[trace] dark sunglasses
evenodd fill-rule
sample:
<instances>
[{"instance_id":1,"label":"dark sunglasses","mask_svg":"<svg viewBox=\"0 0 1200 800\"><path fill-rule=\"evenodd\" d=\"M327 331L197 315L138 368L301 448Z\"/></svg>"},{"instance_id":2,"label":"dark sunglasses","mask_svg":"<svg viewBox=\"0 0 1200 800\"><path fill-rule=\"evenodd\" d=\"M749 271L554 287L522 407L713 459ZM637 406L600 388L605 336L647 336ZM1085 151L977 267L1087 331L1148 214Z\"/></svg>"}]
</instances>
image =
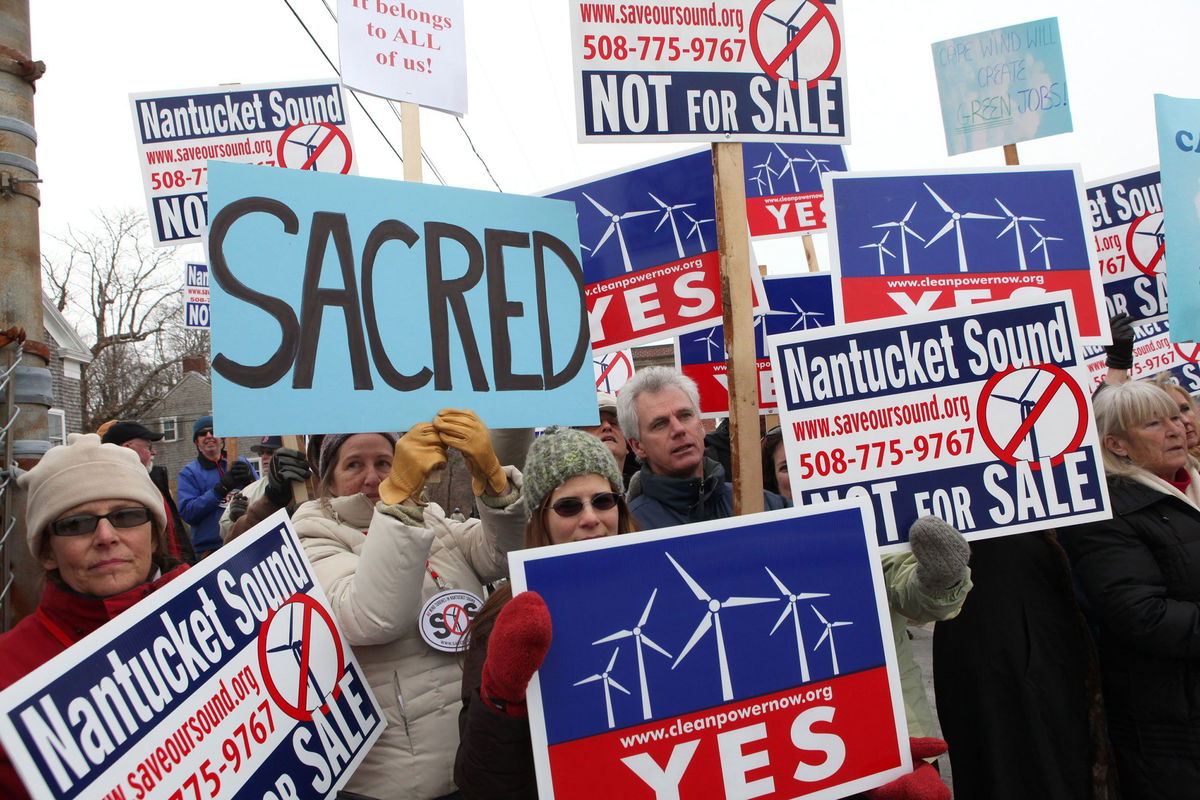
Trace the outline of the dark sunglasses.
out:
<instances>
[{"instance_id":1,"label":"dark sunglasses","mask_svg":"<svg viewBox=\"0 0 1200 800\"><path fill-rule=\"evenodd\" d=\"M74 536L90 534L94 532L100 520L106 520L115 528L133 528L149 522L151 518L151 510L143 506L119 508L103 515L87 514L76 515L57 520L50 524L50 529L53 534L60 536Z\"/></svg>"},{"instance_id":2,"label":"dark sunglasses","mask_svg":"<svg viewBox=\"0 0 1200 800\"><path fill-rule=\"evenodd\" d=\"M548 507L561 517L573 517L578 515L583 511L585 504L589 505L597 511L606 511L616 507L621 498L616 492L604 492L593 495L590 501L575 497L563 497Z\"/></svg>"},{"instance_id":3,"label":"dark sunglasses","mask_svg":"<svg viewBox=\"0 0 1200 800\"><path fill-rule=\"evenodd\" d=\"M213 434L213 428L205 428L200 430L196 434L196 438L206 437Z\"/></svg>"}]
</instances>

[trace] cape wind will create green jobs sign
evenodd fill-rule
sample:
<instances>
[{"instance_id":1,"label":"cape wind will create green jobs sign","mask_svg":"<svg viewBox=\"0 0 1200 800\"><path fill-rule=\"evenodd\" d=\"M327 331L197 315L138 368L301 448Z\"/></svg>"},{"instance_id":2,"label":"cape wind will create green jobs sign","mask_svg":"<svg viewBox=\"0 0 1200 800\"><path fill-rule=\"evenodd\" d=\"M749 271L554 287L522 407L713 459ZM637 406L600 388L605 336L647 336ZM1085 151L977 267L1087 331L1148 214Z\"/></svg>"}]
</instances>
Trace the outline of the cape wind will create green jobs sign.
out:
<instances>
[{"instance_id":1,"label":"cape wind will create green jobs sign","mask_svg":"<svg viewBox=\"0 0 1200 800\"><path fill-rule=\"evenodd\" d=\"M402 429L447 407L472 408L492 427L594 424L597 417L574 205L562 201L349 176L261 168L213 161L209 165L210 228L207 242L211 269L213 402L222 435L255 435L283 428L296 433L362 432Z\"/></svg>"}]
</instances>

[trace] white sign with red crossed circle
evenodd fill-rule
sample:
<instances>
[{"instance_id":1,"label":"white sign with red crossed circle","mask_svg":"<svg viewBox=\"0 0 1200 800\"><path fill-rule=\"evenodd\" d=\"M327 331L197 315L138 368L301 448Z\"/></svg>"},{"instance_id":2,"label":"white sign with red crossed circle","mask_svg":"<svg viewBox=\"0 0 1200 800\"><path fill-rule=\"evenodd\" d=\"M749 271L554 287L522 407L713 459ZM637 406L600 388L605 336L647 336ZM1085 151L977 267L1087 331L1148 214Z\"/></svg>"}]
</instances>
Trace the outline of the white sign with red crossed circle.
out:
<instances>
[{"instance_id":1,"label":"white sign with red crossed circle","mask_svg":"<svg viewBox=\"0 0 1200 800\"><path fill-rule=\"evenodd\" d=\"M883 320L798 331L768 338L792 494L802 505L860 496L871 498L881 547L893 550L907 549L907 531L916 518L933 513L958 528L969 539L987 538L1110 517L1105 477L1090 403L1091 391L1070 296L1060 291L1034 300L1005 300L954 310L908 314L901 325Z\"/></svg>"},{"instance_id":2,"label":"white sign with red crossed circle","mask_svg":"<svg viewBox=\"0 0 1200 800\"><path fill-rule=\"evenodd\" d=\"M572 0L571 15L579 139L635 138L647 141L782 141L837 144L849 142L849 117L846 104L846 49L842 4L833 0L676 0L671 4L602 4Z\"/></svg>"}]
</instances>

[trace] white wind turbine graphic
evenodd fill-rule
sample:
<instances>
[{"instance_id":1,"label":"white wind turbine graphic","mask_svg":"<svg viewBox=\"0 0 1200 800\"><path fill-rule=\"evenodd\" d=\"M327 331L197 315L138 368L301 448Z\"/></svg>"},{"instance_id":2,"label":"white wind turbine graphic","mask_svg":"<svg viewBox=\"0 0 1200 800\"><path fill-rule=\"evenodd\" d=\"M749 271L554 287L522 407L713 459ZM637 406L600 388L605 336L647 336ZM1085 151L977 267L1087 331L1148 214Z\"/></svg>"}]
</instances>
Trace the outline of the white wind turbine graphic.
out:
<instances>
[{"instance_id":1,"label":"white wind turbine graphic","mask_svg":"<svg viewBox=\"0 0 1200 800\"><path fill-rule=\"evenodd\" d=\"M769 309L760 313L754 314L754 328L761 328L761 351L766 353L765 339L767 335L765 320L767 316L774 315L790 315L792 312L773 310Z\"/></svg>"},{"instance_id":2,"label":"white wind turbine graphic","mask_svg":"<svg viewBox=\"0 0 1200 800\"><path fill-rule=\"evenodd\" d=\"M775 146L787 163L779 173L780 178L790 171L793 183L794 191L799 193L798 179L795 166L798 163L808 163L810 159L788 155L777 142Z\"/></svg>"},{"instance_id":3,"label":"white wind turbine graphic","mask_svg":"<svg viewBox=\"0 0 1200 800\"><path fill-rule=\"evenodd\" d=\"M793 621L801 672L802 681L806 683L810 680L810 674L804 646L797 605L797 601L828 597L828 593L795 593L788 589L774 573L768 568L764 567L779 589L787 603L786 607L771 630L769 635L773 635L783 622L790 615Z\"/></svg>"},{"instance_id":4,"label":"white wind turbine graphic","mask_svg":"<svg viewBox=\"0 0 1200 800\"><path fill-rule=\"evenodd\" d=\"M1020 231L1020 222L1031 222L1046 221L1042 218L1016 215L1007 208L998 198L994 198L996 203L1009 218L1011 222L995 237L998 239L1010 230L1014 231L1019 259L1019 268L1024 271L1027 267Z\"/></svg>"},{"instance_id":5,"label":"white wind turbine graphic","mask_svg":"<svg viewBox=\"0 0 1200 800\"><path fill-rule=\"evenodd\" d=\"M967 272L968 268L962 233L962 219L1002 219L1002 217L974 212L959 212L952 208L925 183L925 187L944 211L950 214L950 218L942 228L924 245L926 249L953 228L956 236L960 272Z\"/></svg>"},{"instance_id":6,"label":"white wind turbine graphic","mask_svg":"<svg viewBox=\"0 0 1200 800\"><path fill-rule=\"evenodd\" d=\"M1054 241L1063 241L1062 237L1046 236L1040 233L1036 228L1031 225L1030 227L1038 238L1038 242L1032 247L1030 253L1040 248L1043 250L1044 258L1044 266L1047 271L1051 269L1047 242Z\"/></svg>"},{"instance_id":7,"label":"white wind turbine graphic","mask_svg":"<svg viewBox=\"0 0 1200 800\"><path fill-rule=\"evenodd\" d=\"M907 225L915 209L917 202L914 202L902 219L895 221L874 225L873 228L880 228L897 227L900 231L903 273L910 274L908 251L907 250L907 236L912 236L925 243L925 239L918 234Z\"/></svg>"},{"instance_id":8,"label":"white wind turbine graphic","mask_svg":"<svg viewBox=\"0 0 1200 800\"><path fill-rule=\"evenodd\" d=\"M607 722L610 729L615 727L610 691L610 687L615 688L628 695L632 694L609 676L610 675L620 650L619 646L614 652L606 668L602 673L594 674L572 685L577 686L597 681L601 681L603 685L607 716Z\"/></svg>"},{"instance_id":9,"label":"white wind turbine graphic","mask_svg":"<svg viewBox=\"0 0 1200 800\"><path fill-rule=\"evenodd\" d=\"M643 643L668 658L673 656L645 635L643 628L646 624L658 589L654 589L635 627L630 630L622 630L593 642L596 645L630 637L634 638L637 657L642 705L643 718L648 721L652 715L642 648Z\"/></svg>"},{"instance_id":10,"label":"white wind turbine graphic","mask_svg":"<svg viewBox=\"0 0 1200 800\"><path fill-rule=\"evenodd\" d=\"M810 605L810 607L825 626L825 630L813 648L814 652L818 649L823 642L828 638L832 662L833 672L834 676L840 674L833 634L832 633L833 628L838 627L852 625L852 622L844 621L837 621L831 622L824 617L815 607Z\"/></svg>"},{"instance_id":11,"label":"white wind turbine graphic","mask_svg":"<svg viewBox=\"0 0 1200 800\"><path fill-rule=\"evenodd\" d=\"M663 216L654 229L655 233L662 227L663 223L669 220L677 250L678 257L682 259L685 255L680 238L679 231L673 216L674 211L686 208L693 207L696 203L690 203L673 205L669 205L665 203L653 194L648 192L649 196L659 205L664 212Z\"/></svg>"},{"instance_id":12,"label":"white wind turbine graphic","mask_svg":"<svg viewBox=\"0 0 1200 800\"><path fill-rule=\"evenodd\" d=\"M705 336L691 340L697 342L702 342L706 344L706 357L707 361L712 362L712 356L711 352L713 347L718 347L714 338L718 328L714 327L706 332Z\"/></svg>"},{"instance_id":13,"label":"white wind turbine graphic","mask_svg":"<svg viewBox=\"0 0 1200 800\"><path fill-rule=\"evenodd\" d=\"M707 610L691 637L672 665L673 670L711 628L715 627L715 632L723 700L728 701L733 700L733 694L725 645L719 612L725 608L773 602L778 602L778 598L730 597L721 602L711 597L670 555L666 555L697 598L707 603Z\"/></svg>"},{"instance_id":14,"label":"white wind turbine graphic","mask_svg":"<svg viewBox=\"0 0 1200 800\"><path fill-rule=\"evenodd\" d=\"M714 219L703 219L697 220L685 211L681 212L692 224L685 238L690 238L693 233L697 235L699 240L701 253L706 252L706 248L702 232L700 229L701 224L705 223L714 222Z\"/></svg>"},{"instance_id":15,"label":"white wind turbine graphic","mask_svg":"<svg viewBox=\"0 0 1200 800\"><path fill-rule=\"evenodd\" d=\"M794 313L799 317L788 330L794 330L797 325L803 324L803 330L808 330L808 317L815 317L824 316L824 312L806 311L800 307L794 298L790 298L790 301L796 310ZM814 325L819 328L823 326L814 321Z\"/></svg>"},{"instance_id":16,"label":"white wind turbine graphic","mask_svg":"<svg viewBox=\"0 0 1200 800\"><path fill-rule=\"evenodd\" d=\"M821 166L829 163L829 160L816 157L810 150L806 149L805 151L812 163L809 172L818 172L831 171L831 168Z\"/></svg>"},{"instance_id":17,"label":"white wind turbine graphic","mask_svg":"<svg viewBox=\"0 0 1200 800\"><path fill-rule=\"evenodd\" d=\"M758 193L762 194L764 184L769 183L762 178L762 171L760 171L751 176L750 180L756 184Z\"/></svg>"},{"instance_id":18,"label":"white wind turbine graphic","mask_svg":"<svg viewBox=\"0 0 1200 800\"><path fill-rule=\"evenodd\" d=\"M885 247L885 243L890 235L890 231L886 231L879 243L868 244L860 246L860 249L869 249L874 248L878 250L878 254L880 275L884 275L885 271L884 266L884 254L895 258L894 254Z\"/></svg>"},{"instance_id":19,"label":"white wind turbine graphic","mask_svg":"<svg viewBox=\"0 0 1200 800\"><path fill-rule=\"evenodd\" d=\"M654 210L630 211L623 214L614 214L586 193L582 193L600 212L610 218L609 226L595 246L593 252L598 251L614 232L616 232L626 272L633 270L621 225L624 220L631 218L655 213Z\"/></svg>"},{"instance_id":20,"label":"white wind turbine graphic","mask_svg":"<svg viewBox=\"0 0 1200 800\"><path fill-rule=\"evenodd\" d=\"M761 191L761 175L765 173L768 190L768 194L773 195L774 191L772 177L781 174L772 168L770 164L771 158L775 153L768 151L767 156L763 163L758 165L753 165L754 169L760 170L759 176L755 176L759 183Z\"/></svg>"}]
</instances>

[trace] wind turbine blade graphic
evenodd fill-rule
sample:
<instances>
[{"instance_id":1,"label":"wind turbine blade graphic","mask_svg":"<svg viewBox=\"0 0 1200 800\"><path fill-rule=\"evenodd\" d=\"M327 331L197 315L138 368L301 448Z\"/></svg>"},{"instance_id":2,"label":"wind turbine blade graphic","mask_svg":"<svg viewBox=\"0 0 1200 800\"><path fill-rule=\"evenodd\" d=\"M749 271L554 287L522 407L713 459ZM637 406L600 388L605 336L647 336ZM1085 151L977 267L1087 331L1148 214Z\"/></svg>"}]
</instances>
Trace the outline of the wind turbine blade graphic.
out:
<instances>
[{"instance_id":1,"label":"wind turbine blade graphic","mask_svg":"<svg viewBox=\"0 0 1200 800\"><path fill-rule=\"evenodd\" d=\"M686 571L675 560L668 552L665 555L679 573L697 598L703 601L711 601L712 599Z\"/></svg>"},{"instance_id":2,"label":"wind turbine blade graphic","mask_svg":"<svg viewBox=\"0 0 1200 800\"><path fill-rule=\"evenodd\" d=\"M810 607L818 617L823 624L827 626L830 625L828 621L815 607L810 605Z\"/></svg>"},{"instance_id":3,"label":"wind turbine blade graphic","mask_svg":"<svg viewBox=\"0 0 1200 800\"><path fill-rule=\"evenodd\" d=\"M604 671L606 674L612 670L619 653L619 647L615 649L613 654L608 665Z\"/></svg>"},{"instance_id":4,"label":"wind turbine blade graphic","mask_svg":"<svg viewBox=\"0 0 1200 800\"><path fill-rule=\"evenodd\" d=\"M607 680L607 684L611 686L628 695L631 695L631 692L623 687L623 686L610 677Z\"/></svg>"},{"instance_id":5,"label":"wind turbine blade graphic","mask_svg":"<svg viewBox=\"0 0 1200 800\"><path fill-rule=\"evenodd\" d=\"M830 634L831 626L827 625L825 629L814 646L813 647L813 651L816 651L824 640L831 635Z\"/></svg>"},{"instance_id":6,"label":"wind turbine blade graphic","mask_svg":"<svg viewBox=\"0 0 1200 800\"><path fill-rule=\"evenodd\" d=\"M954 227L954 221L952 217L938 232L925 243L925 247L928 247L934 243Z\"/></svg>"},{"instance_id":7,"label":"wind turbine blade graphic","mask_svg":"<svg viewBox=\"0 0 1200 800\"><path fill-rule=\"evenodd\" d=\"M600 239L593 248L593 252L598 251L603 244L608 240L617 227L615 223L611 223Z\"/></svg>"},{"instance_id":8,"label":"wind turbine blade graphic","mask_svg":"<svg viewBox=\"0 0 1200 800\"><path fill-rule=\"evenodd\" d=\"M583 196L591 202L600 212L606 216L611 217L614 215L607 209L597 201L585 192L582 192Z\"/></svg>"},{"instance_id":9,"label":"wind turbine blade graphic","mask_svg":"<svg viewBox=\"0 0 1200 800\"><path fill-rule=\"evenodd\" d=\"M787 618L794 608L793 604L789 602L784 608L782 613L768 634L773 635L774 633Z\"/></svg>"},{"instance_id":10,"label":"wind turbine blade graphic","mask_svg":"<svg viewBox=\"0 0 1200 800\"><path fill-rule=\"evenodd\" d=\"M651 609L657 593L657 587L652 592L652 593L644 610L637 623L637 627L641 627L645 625L648 620Z\"/></svg>"},{"instance_id":11,"label":"wind turbine blade graphic","mask_svg":"<svg viewBox=\"0 0 1200 800\"><path fill-rule=\"evenodd\" d=\"M641 637L641 642L655 650L668 658L672 658L671 654L643 634Z\"/></svg>"},{"instance_id":12,"label":"wind turbine blade graphic","mask_svg":"<svg viewBox=\"0 0 1200 800\"><path fill-rule=\"evenodd\" d=\"M672 665L673 670L691 650L709 629L712 625L713 612L707 611L691 637Z\"/></svg>"},{"instance_id":13,"label":"wind turbine blade graphic","mask_svg":"<svg viewBox=\"0 0 1200 800\"><path fill-rule=\"evenodd\" d=\"M942 209L944 212L952 214L956 212L926 183L922 183Z\"/></svg>"},{"instance_id":14,"label":"wind turbine blade graphic","mask_svg":"<svg viewBox=\"0 0 1200 800\"><path fill-rule=\"evenodd\" d=\"M720 618L718 613L714 613L719 664L719 670L722 687L722 695L724 700L728 701L732 700L732 692L731 681L728 663Z\"/></svg>"},{"instance_id":15,"label":"wind turbine blade graphic","mask_svg":"<svg viewBox=\"0 0 1200 800\"><path fill-rule=\"evenodd\" d=\"M600 680L602 680L602 676L598 674L594 674L586 678L574 683L573 686L578 686Z\"/></svg>"},{"instance_id":16,"label":"wind turbine blade graphic","mask_svg":"<svg viewBox=\"0 0 1200 800\"><path fill-rule=\"evenodd\" d=\"M720 603L721 608L742 606L774 602L777 602L780 598L731 597L725 601Z\"/></svg>"},{"instance_id":17,"label":"wind turbine blade graphic","mask_svg":"<svg viewBox=\"0 0 1200 800\"><path fill-rule=\"evenodd\" d=\"M626 638L633 635L632 631L628 630L622 630L615 633L592 642L593 645L596 645L613 641L623 638Z\"/></svg>"},{"instance_id":18,"label":"wind turbine blade graphic","mask_svg":"<svg viewBox=\"0 0 1200 800\"><path fill-rule=\"evenodd\" d=\"M906 215L901 220L902 223L907 223L911 217L914 212L917 203L915 200Z\"/></svg>"},{"instance_id":19,"label":"wind turbine blade graphic","mask_svg":"<svg viewBox=\"0 0 1200 800\"><path fill-rule=\"evenodd\" d=\"M764 567L764 568L782 594L790 596L791 592L769 568ZM793 305L795 302L793 298Z\"/></svg>"}]
</instances>

